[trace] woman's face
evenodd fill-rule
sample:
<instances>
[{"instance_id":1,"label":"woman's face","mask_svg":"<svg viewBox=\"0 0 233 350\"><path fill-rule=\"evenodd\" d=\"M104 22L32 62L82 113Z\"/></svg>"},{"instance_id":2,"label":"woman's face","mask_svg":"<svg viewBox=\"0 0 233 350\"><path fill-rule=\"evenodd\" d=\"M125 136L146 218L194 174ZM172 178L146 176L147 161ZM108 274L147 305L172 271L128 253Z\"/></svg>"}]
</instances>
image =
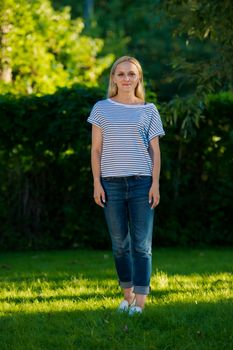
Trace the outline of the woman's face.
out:
<instances>
[{"instance_id":1,"label":"woman's face","mask_svg":"<svg viewBox=\"0 0 233 350\"><path fill-rule=\"evenodd\" d=\"M118 89L118 91L127 92L134 91L138 84L140 79L138 70L135 64L132 63L128 61L124 61L126 62L119 63L116 68L115 72L113 76L113 82L117 85Z\"/></svg>"}]
</instances>

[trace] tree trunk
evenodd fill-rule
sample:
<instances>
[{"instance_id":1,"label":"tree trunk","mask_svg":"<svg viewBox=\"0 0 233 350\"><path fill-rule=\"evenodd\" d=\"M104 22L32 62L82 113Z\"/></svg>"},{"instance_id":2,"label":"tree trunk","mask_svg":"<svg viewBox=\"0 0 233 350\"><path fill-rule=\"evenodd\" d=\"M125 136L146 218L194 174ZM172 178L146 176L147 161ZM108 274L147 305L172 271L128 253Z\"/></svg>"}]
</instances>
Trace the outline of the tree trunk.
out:
<instances>
[{"instance_id":1,"label":"tree trunk","mask_svg":"<svg viewBox=\"0 0 233 350\"><path fill-rule=\"evenodd\" d=\"M94 0L85 0L84 3L84 15L85 23L86 27L89 27L94 13Z\"/></svg>"},{"instance_id":2,"label":"tree trunk","mask_svg":"<svg viewBox=\"0 0 233 350\"><path fill-rule=\"evenodd\" d=\"M9 40L7 36L10 30L10 24L3 20L0 24L0 80L5 82L8 83L12 82L12 76L11 59L9 53L11 49L9 45Z\"/></svg>"}]
</instances>

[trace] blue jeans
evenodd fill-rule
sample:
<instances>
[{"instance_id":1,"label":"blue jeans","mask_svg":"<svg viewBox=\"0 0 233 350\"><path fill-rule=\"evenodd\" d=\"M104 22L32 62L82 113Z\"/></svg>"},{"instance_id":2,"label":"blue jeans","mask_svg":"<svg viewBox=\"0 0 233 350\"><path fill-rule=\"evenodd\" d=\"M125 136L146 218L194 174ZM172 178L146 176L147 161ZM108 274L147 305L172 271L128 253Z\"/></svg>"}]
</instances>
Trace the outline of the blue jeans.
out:
<instances>
[{"instance_id":1,"label":"blue jeans","mask_svg":"<svg viewBox=\"0 0 233 350\"><path fill-rule=\"evenodd\" d=\"M153 229L154 211L149 203L149 192L152 182L152 176L135 176L125 177L107 177L101 179L106 196L106 202L104 208L105 217L111 238L114 259L120 286L124 288L134 287L134 293L146 295L149 294L150 288L151 265L152 257L152 235Z\"/></svg>"}]
</instances>

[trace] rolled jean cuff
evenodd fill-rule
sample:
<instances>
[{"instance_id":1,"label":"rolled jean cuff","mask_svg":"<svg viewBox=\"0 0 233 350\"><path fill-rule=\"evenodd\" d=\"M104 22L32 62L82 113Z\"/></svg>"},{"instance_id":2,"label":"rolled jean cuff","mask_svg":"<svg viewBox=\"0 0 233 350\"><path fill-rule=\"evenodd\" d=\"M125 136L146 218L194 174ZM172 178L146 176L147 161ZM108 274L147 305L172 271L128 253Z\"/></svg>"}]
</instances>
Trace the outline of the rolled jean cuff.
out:
<instances>
[{"instance_id":1,"label":"rolled jean cuff","mask_svg":"<svg viewBox=\"0 0 233 350\"><path fill-rule=\"evenodd\" d=\"M136 294L147 295L150 293L150 286L134 286L134 290L132 291Z\"/></svg>"},{"instance_id":2,"label":"rolled jean cuff","mask_svg":"<svg viewBox=\"0 0 233 350\"><path fill-rule=\"evenodd\" d=\"M119 284L121 288L126 289L124 288L129 288L133 287L133 282L132 281L126 282L119 281Z\"/></svg>"}]
</instances>

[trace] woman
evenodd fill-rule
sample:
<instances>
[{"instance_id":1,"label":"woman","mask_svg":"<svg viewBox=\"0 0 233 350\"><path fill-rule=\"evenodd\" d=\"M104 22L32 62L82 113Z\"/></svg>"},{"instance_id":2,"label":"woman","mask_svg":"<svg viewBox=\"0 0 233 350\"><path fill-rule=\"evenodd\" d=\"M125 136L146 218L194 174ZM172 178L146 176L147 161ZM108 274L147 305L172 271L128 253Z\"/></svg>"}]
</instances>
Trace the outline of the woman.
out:
<instances>
[{"instance_id":1,"label":"woman","mask_svg":"<svg viewBox=\"0 0 233 350\"><path fill-rule=\"evenodd\" d=\"M160 201L159 187L160 159L159 138L164 132L159 114L154 104L145 102L143 82L143 73L139 62L133 57L123 56L113 64L110 74L108 93L108 98L97 102L94 106L87 121L92 123L92 169L94 181L94 200L99 206L103 207L106 221L112 242L113 254L120 285L124 293L124 298L118 307L118 311L129 311L129 314L142 313L150 287L151 265L151 252L154 210Z\"/></svg>"}]
</instances>

